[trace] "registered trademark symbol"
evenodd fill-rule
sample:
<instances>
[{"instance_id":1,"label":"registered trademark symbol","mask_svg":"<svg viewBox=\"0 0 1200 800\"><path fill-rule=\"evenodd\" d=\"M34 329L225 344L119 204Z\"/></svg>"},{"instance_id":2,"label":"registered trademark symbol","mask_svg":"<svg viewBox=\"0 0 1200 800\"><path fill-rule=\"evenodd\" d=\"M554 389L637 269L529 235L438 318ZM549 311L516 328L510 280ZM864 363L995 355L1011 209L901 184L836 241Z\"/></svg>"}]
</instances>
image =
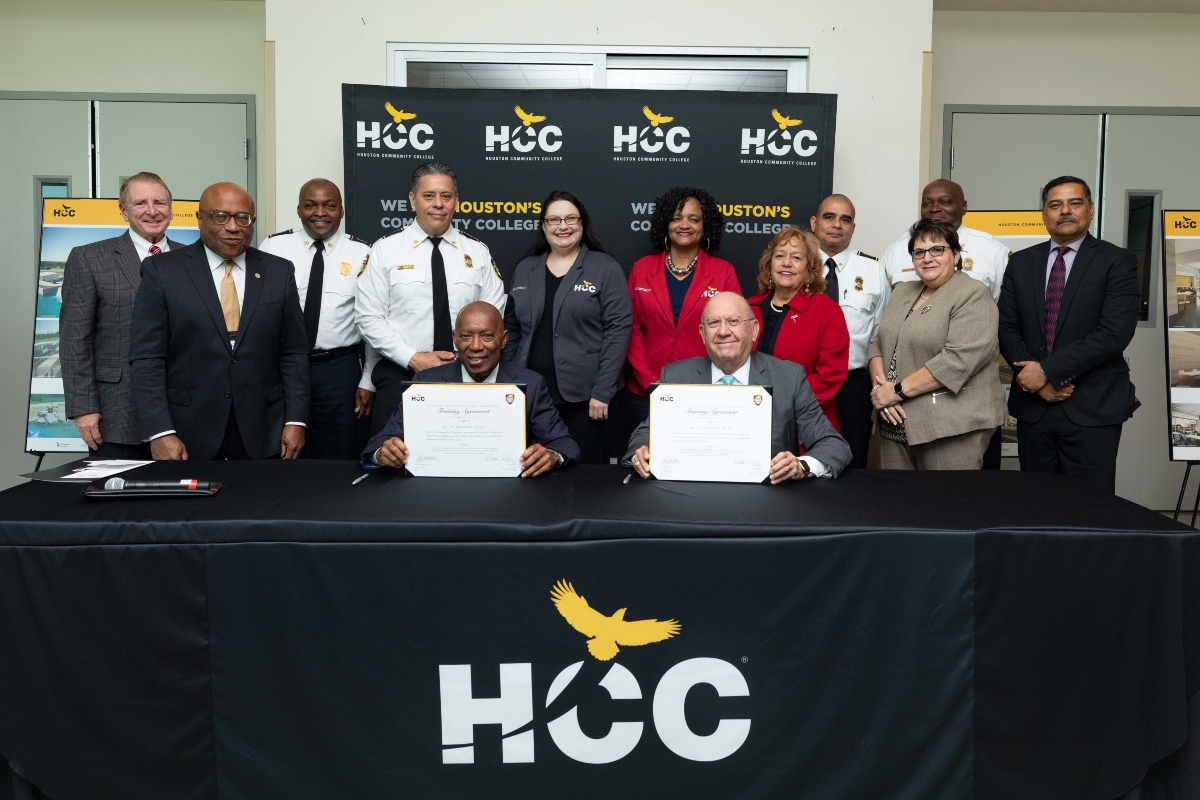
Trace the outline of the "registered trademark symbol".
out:
<instances>
[{"instance_id":1,"label":"registered trademark symbol","mask_svg":"<svg viewBox=\"0 0 1200 800\"><path fill-rule=\"evenodd\" d=\"M743 664L748 663L749 659L747 656L741 656L741 661Z\"/></svg>"}]
</instances>

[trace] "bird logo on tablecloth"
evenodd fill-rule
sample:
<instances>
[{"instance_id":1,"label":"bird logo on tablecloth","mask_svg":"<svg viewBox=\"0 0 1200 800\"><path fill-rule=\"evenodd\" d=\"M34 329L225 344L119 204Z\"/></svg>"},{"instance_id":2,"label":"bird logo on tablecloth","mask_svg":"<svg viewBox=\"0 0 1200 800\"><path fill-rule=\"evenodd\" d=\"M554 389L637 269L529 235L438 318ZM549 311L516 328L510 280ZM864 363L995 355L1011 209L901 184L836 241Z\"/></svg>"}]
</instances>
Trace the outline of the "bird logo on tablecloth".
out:
<instances>
[{"instance_id":1,"label":"bird logo on tablecloth","mask_svg":"<svg viewBox=\"0 0 1200 800\"><path fill-rule=\"evenodd\" d=\"M591 607L584 598L577 593L572 584L565 580L561 580L551 589L551 598L558 611L574 629L588 637L587 648L596 659L603 661L611 660L619 651L621 646L639 646L662 641L680 633L681 625L674 619L663 621L654 619L626 621L624 617L626 609L622 607L610 616L605 616Z\"/></svg>"}]
</instances>

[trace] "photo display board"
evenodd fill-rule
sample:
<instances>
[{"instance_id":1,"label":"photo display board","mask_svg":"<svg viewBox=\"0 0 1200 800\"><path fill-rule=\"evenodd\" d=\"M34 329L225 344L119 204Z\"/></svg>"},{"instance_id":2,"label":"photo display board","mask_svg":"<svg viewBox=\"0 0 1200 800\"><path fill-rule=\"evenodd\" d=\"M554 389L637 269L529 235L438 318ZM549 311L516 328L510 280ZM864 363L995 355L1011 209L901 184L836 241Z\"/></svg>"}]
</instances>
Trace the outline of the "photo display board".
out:
<instances>
[{"instance_id":1,"label":"photo display board","mask_svg":"<svg viewBox=\"0 0 1200 800\"><path fill-rule=\"evenodd\" d=\"M56 199L44 199L37 272L31 375L27 419L26 452L35 453L89 451L73 423L65 414L65 400L59 351L59 321L66 261L72 248L119 236L129 228L120 213L117 199ZM172 240L190 245L199 238L195 214L199 202L174 200L172 222L167 234Z\"/></svg>"},{"instance_id":2,"label":"photo display board","mask_svg":"<svg viewBox=\"0 0 1200 800\"><path fill-rule=\"evenodd\" d=\"M507 278L533 243L544 198L553 190L569 190L584 204L605 250L628 271L636 259L651 252L648 234L655 199L674 184L704 188L714 197L726 219L719 256L734 264L744 293L755 294L758 259L773 234L789 223L805 228L819 201L832 191L836 95L785 93L616 90L443 90L344 84L343 94L346 230L370 243L407 225L415 217L407 202L412 172L421 163L434 160L450 164L458 175L460 201L453 224L487 244L503 277Z\"/></svg>"},{"instance_id":3,"label":"photo display board","mask_svg":"<svg viewBox=\"0 0 1200 800\"><path fill-rule=\"evenodd\" d=\"M1197 306L1197 296L1200 291L1200 211L1163 211L1163 274L1164 306L1168 324L1164 326L1169 410L1168 419L1171 461L1200 461L1200 310Z\"/></svg>"},{"instance_id":4,"label":"photo display board","mask_svg":"<svg viewBox=\"0 0 1200 800\"><path fill-rule=\"evenodd\" d=\"M1010 252L1016 252L1049 239L1040 211L1030 211L968 211L963 218L963 226L987 233L1006 246ZM1017 420L1006 413L1006 419L1001 428L1002 457L1018 457ZM999 359L1000 379L1004 387L1006 406L1011 387L1013 375L1011 368L1001 355Z\"/></svg>"}]
</instances>

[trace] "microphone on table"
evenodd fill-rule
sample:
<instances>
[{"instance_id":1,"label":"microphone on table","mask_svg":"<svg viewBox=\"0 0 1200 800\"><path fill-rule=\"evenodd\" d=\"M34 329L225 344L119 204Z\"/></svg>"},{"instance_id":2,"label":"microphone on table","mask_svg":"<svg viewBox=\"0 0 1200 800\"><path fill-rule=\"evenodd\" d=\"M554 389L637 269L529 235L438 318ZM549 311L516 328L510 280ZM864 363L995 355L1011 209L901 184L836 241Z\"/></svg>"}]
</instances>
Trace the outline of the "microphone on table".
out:
<instances>
[{"instance_id":1,"label":"microphone on table","mask_svg":"<svg viewBox=\"0 0 1200 800\"><path fill-rule=\"evenodd\" d=\"M183 490L210 491L213 485L208 481L201 481L194 479L184 479L176 481L142 480L126 480L118 477L114 477L107 480L104 486L105 490Z\"/></svg>"}]
</instances>

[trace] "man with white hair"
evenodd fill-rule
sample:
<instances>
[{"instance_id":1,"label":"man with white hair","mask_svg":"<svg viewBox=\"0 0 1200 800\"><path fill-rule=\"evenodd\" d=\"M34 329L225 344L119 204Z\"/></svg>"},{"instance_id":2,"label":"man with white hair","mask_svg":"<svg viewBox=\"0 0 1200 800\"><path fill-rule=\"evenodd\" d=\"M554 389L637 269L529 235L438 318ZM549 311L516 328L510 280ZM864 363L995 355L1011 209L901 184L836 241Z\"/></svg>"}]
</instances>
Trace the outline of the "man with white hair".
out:
<instances>
[{"instance_id":1,"label":"man with white hair","mask_svg":"<svg viewBox=\"0 0 1200 800\"><path fill-rule=\"evenodd\" d=\"M770 479L773 484L810 477L836 477L852 460L850 447L829 422L808 385L803 366L752 351L759 327L747 301L737 293L721 292L712 297L704 308L700 330L709 354L668 364L660 374L660 383L695 384L758 385L772 387L772 450L776 453L770 465ZM643 479L650 477L649 424L644 420L631 436L625 459Z\"/></svg>"}]
</instances>

